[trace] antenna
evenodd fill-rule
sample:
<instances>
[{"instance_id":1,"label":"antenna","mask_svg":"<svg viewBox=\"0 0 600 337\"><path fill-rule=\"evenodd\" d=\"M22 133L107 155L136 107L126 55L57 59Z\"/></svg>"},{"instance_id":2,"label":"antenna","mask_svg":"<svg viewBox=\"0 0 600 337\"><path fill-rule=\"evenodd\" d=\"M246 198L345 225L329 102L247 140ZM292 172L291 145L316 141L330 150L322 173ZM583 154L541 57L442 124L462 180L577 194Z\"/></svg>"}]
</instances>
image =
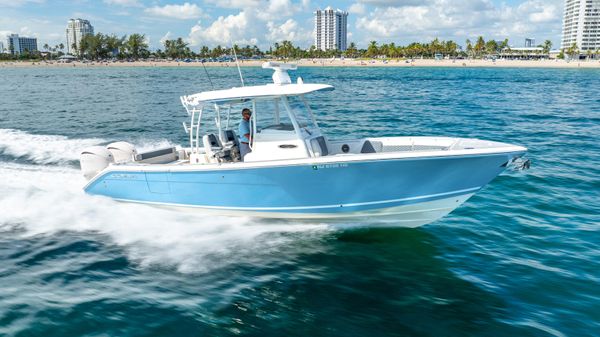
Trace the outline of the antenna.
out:
<instances>
[{"instance_id":1,"label":"antenna","mask_svg":"<svg viewBox=\"0 0 600 337\"><path fill-rule=\"evenodd\" d=\"M209 74L204 64L204 61L201 62L201 63L203 67L208 79L212 89L214 90L214 86L211 79Z\"/></svg>"},{"instance_id":2,"label":"antenna","mask_svg":"<svg viewBox=\"0 0 600 337\"><path fill-rule=\"evenodd\" d=\"M236 52L234 46L233 41L232 43L232 48L236 63L240 78L242 86L243 87L245 86L240 66L238 60Z\"/></svg>"}]
</instances>

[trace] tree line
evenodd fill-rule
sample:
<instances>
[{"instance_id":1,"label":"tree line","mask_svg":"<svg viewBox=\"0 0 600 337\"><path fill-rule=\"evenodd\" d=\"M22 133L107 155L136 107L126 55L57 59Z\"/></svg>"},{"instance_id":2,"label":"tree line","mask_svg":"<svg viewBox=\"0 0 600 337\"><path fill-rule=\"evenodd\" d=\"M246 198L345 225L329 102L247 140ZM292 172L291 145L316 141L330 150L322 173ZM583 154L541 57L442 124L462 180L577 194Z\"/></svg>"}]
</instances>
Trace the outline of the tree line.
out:
<instances>
[{"instance_id":1,"label":"tree line","mask_svg":"<svg viewBox=\"0 0 600 337\"><path fill-rule=\"evenodd\" d=\"M266 50L262 50L255 45L237 46L230 47L218 45L212 48L201 46L195 50L182 38L170 39L162 42L162 48L150 52L147 40L145 35L137 33L121 36L98 33L84 36L78 47L73 45L71 49L76 51L78 57L91 60L112 59L138 59L159 58L182 59L230 59L234 53L240 58L267 57L286 59L347 57L352 58L432 58L441 56L479 58L511 52L508 39L498 41L491 39L486 41L481 35L474 42L467 38L464 49L452 40L441 40L436 38L426 43L415 42L405 45L397 45L393 42L380 44L376 41L371 41L365 49L359 49L355 43L351 42L345 51L335 50L324 51L316 48L314 45L307 49L296 46L290 41L276 42ZM63 55L65 47L62 43L53 47L45 43L44 50L55 57ZM2 58L23 59L42 58L39 52L28 52L18 56L4 54ZM568 55L573 57L580 52L576 44L562 50L560 57ZM541 54L548 55L552 47L552 42L548 40L539 45ZM596 51L587 51L587 57L600 56L600 50Z\"/></svg>"},{"instance_id":2,"label":"tree line","mask_svg":"<svg viewBox=\"0 0 600 337\"><path fill-rule=\"evenodd\" d=\"M148 58L150 55L145 35L136 33L126 36L119 37L116 35L105 35L101 33L85 35L81 40L78 47L74 43L72 49L77 51L78 55L84 58L96 60L100 59L117 58L121 59L128 58L138 59L141 58Z\"/></svg>"}]
</instances>

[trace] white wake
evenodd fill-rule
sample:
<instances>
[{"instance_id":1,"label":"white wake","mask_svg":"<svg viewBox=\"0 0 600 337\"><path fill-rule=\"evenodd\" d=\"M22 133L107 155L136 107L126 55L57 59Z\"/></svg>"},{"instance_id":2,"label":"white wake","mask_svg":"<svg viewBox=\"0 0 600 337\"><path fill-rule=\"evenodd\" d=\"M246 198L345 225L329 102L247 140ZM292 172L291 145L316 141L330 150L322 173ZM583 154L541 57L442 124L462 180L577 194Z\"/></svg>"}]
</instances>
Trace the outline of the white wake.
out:
<instances>
[{"instance_id":1,"label":"white wake","mask_svg":"<svg viewBox=\"0 0 600 337\"><path fill-rule=\"evenodd\" d=\"M11 129L0 129L0 154L6 154L16 158L25 158L36 164L62 164L73 161L79 160L80 152L87 147L109 143L115 141L119 141L124 139L113 139L92 138L84 139L70 138L60 135L41 135L31 134L23 131ZM158 148L171 147L176 145L167 140L137 139L125 139L127 141L134 143L138 152L143 152Z\"/></svg>"},{"instance_id":2,"label":"white wake","mask_svg":"<svg viewBox=\"0 0 600 337\"><path fill-rule=\"evenodd\" d=\"M42 164L59 163L64 163L69 161L78 160L80 151L86 147L100 144L105 140L96 138L88 139L71 139L67 137L58 135L36 135L18 130L10 129L0 129L0 153L4 153L12 156L16 158L26 158L36 163Z\"/></svg>"},{"instance_id":3,"label":"white wake","mask_svg":"<svg viewBox=\"0 0 600 337\"><path fill-rule=\"evenodd\" d=\"M297 238L296 232L302 232L301 238L309 238L315 235L320 236L329 231L329 226L322 224L265 223L251 218L216 217L198 213L186 212L143 205L117 202L107 198L87 195L81 190L86 181L77 169L64 165L34 165L0 161L0 233L23 236L52 235L62 231L103 234L97 237L109 237L111 242L125 247L129 258L144 266L158 265L172 267L182 272L205 272L237 262L250 263L256 259L264 259L275 251L284 251L289 243ZM18 144L19 141L50 139L54 144L43 151L27 150L26 154L42 164L47 160L54 163L67 159L76 159L81 148L100 141L92 139L74 141L60 136L37 136L18 131L4 132L0 132L0 138L12 134L18 136L10 141L0 140L0 144L10 144L11 152L34 145L30 144ZM165 141L148 142L148 148Z\"/></svg>"}]
</instances>

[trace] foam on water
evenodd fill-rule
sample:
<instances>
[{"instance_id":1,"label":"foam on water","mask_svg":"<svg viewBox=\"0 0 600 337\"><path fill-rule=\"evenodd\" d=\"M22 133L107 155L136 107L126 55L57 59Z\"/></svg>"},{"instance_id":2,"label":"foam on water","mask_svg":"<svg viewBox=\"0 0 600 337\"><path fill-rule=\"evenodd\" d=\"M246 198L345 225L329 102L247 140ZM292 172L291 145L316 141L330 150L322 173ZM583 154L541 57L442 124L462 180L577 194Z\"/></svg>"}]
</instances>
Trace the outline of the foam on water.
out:
<instances>
[{"instance_id":1,"label":"foam on water","mask_svg":"<svg viewBox=\"0 0 600 337\"><path fill-rule=\"evenodd\" d=\"M130 140L135 146L137 152L140 153L153 150L160 148L174 147L178 145L168 140L161 140L141 139L137 139L135 140Z\"/></svg>"},{"instance_id":2,"label":"foam on water","mask_svg":"<svg viewBox=\"0 0 600 337\"><path fill-rule=\"evenodd\" d=\"M107 144L114 141L119 141L113 139L109 140L100 138L76 139L58 135L37 135L14 129L0 129L0 154L4 154L16 158L24 158L36 164L66 164L66 163L79 160L79 156L82 150L87 147L96 145ZM136 149L139 153L159 148L172 147L176 145L166 139L155 140L142 138L140 139L127 139L125 140L134 143Z\"/></svg>"},{"instance_id":3,"label":"foam on water","mask_svg":"<svg viewBox=\"0 0 600 337\"><path fill-rule=\"evenodd\" d=\"M82 190L85 180L78 169L66 166L32 165L0 162L0 176L5 177L0 183L0 230L14 232L15 225L22 230L20 236L51 235L63 231L70 231L96 233L108 236L111 242L126 247L129 257L143 266L159 265L173 267L182 272L204 272L234 262L238 263L251 260L285 246L291 240L290 233L299 231L316 233L327 231L327 225L315 224L266 223L250 218L219 217L193 212L186 212L143 205L117 202L108 198L86 195ZM56 136L38 136L42 139L52 139L56 153L47 149L36 159L56 161L73 157L71 152L79 153L78 145L88 145L98 140L92 139L74 141ZM16 140L8 142L12 149L26 148L28 144L16 144L24 139L38 139L36 136L12 130L18 136ZM168 144L164 141L152 142L147 140L144 146L148 148ZM61 145L65 145L68 151L60 151ZM30 150L29 154L36 154L35 150Z\"/></svg>"},{"instance_id":4,"label":"foam on water","mask_svg":"<svg viewBox=\"0 0 600 337\"><path fill-rule=\"evenodd\" d=\"M80 151L86 147L100 144L105 140L97 138L85 139L71 139L67 137L58 135L36 135L18 130L10 129L0 129L0 152L16 158L25 158L39 164L59 164L71 161L78 160Z\"/></svg>"}]
</instances>

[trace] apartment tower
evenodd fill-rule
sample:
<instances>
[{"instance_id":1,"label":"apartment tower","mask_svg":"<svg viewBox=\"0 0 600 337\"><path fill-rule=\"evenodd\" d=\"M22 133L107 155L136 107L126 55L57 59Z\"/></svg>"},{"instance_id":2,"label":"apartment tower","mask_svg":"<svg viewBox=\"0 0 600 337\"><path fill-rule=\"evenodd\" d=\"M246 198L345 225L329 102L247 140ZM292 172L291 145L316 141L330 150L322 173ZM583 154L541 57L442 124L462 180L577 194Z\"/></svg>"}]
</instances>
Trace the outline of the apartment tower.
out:
<instances>
[{"instance_id":1,"label":"apartment tower","mask_svg":"<svg viewBox=\"0 0 600 337\"><path fill-rule=\"evenodd\" d=\"M10 34L7 38L7 44L9 52L14 55L18 55L26 52L33 52L38 51L37 44L37 38L33 38L21 37L17 34Z\"/></svg>"},{"instance_id":2,"label":"apartment tower","mask_svg":"<svg viewBox=\"0 0 600 337\"><path fill-rule=\"evenodd\" d=\"M86 35L90 34L94 34L94 29L88 20L81 19L70 19L67 26L66 31L67 50L67 54L76 55L78 54L79 49L82 38Z\"/></svg>"},{"instance_id":3,"label":"apartment tower","mask_svg":"<svg viewBox=\"0 0 600 337\"><path fill-rule=\"evenodd\" d=\"M582 54L590 50L594 51L600 49L600 0L565 0L565 6L563 24L563 32L561 44L561 49L566 49L576 43L579 50Z\"/></svg>"},{"instance_id":4,"label":"apartment tower","mask_svg":"<svg viewBox=\"0 0 600 337\"><path fill-rule=\"evenodd\" d=\"M315 47L320 50L338 50L345 51L347 48L347 20L348 12L342 11L338 9L334 10L330 7L328 7L324 10L317 10L315 13Z\"/></svg>"}]
</instances>

